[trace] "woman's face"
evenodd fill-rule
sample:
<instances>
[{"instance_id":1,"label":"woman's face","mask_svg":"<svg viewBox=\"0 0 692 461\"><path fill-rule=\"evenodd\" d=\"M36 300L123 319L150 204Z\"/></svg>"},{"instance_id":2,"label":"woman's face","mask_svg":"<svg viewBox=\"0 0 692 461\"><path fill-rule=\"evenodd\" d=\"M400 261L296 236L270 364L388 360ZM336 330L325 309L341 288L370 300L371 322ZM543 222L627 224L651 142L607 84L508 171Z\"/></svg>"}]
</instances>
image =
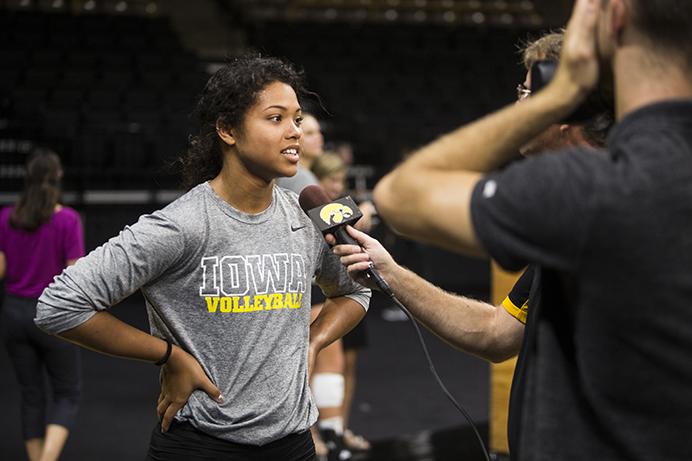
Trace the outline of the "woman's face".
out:
<instances>
[{"instance_id":1,"label":"woman's face","mask_svg":"<svg viewBox=\"0 0 692 461\"><path fill-rule=\"evenodd\" d=\"M302 121L301 110L296 94L291 86L281 82L273 82L265 87L259 94L256 102L245 114L242 130L232 129L229 137L221 137L226 143L235 146L238 159L249 173L268 181L278 177L295 175L301 152L301 143L302 131L300 126Z\"/></svg>"},{"instance_id":2,"label":"woman's face","mask_svg":"<svg viewBox=\"0 0 692 461\"><path fill-rule=\"evenodd\" d=\"M303 155L310 161L322 154L324 149L324 140L319 123L313 116L306 116L303 125L302 123L303 135L302 143L303 147Z\"/></svg>"},{"instance_id":3,"label":"woman's face","mask_svg":"<svg viewBox=\"0 0 692 461\"><path fill-rule=\"evenodd\" d=\"M324 177L319 181L320 185L325 191L330 200L334 200L342 196L345 189L346 172L344 171L331 174Z\"/></svg>"}]
</instances>

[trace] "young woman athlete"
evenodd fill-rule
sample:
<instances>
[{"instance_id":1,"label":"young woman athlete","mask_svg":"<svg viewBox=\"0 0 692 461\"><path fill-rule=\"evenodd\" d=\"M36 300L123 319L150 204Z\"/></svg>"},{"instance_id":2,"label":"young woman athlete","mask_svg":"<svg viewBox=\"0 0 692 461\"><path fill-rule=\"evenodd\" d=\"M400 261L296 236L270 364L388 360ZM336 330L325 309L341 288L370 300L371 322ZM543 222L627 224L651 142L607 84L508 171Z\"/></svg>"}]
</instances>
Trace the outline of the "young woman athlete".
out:
<instances>
[{"instance_id":1,"label":"young woman athlete","mask_svg":"<svg viewBox=\"0 0 692 461\"><path fill-rule=\"evenodd\" d=\"M297 195L273 185L277 177L295 175L301 152L301 79L291 66L274 58L250 57L235 60L213 75L202 92L196 111L200 128L183 160L184 177L191 190L162 210L145 216L63 273L40 297L36 323L47 331L102 353L163 364L162 387L157 410L163 423L152 432L148 460L257 459L314 460L314 449L308 429L318 416L308 388L308 375L317 352L352 328L365 315L370 292L351 281L298 204ZM119 321L105 310L139 288L145 296L151 335ZM310 324L310 281L314 275L329 298L321 315Z\"/></svg>"}]
</instances>

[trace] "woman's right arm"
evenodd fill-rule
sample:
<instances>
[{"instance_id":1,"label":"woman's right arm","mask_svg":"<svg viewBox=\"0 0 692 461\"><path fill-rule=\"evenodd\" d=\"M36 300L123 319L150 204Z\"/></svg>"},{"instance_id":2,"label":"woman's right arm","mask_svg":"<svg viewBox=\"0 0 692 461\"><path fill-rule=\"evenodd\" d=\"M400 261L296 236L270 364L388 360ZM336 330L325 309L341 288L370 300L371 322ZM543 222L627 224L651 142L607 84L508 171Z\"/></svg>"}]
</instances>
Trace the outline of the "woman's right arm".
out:
<instances>
[{"instance_id":1,"label":"woman's right arm","mask_svg":"<svg viewBox=\"0 0 692 461\"><path fill-rule=\"evenodd\" d=\"M167 345L165 340L153 336L118 319L109 313L103 311L97 313L86 321L78 326L62 332L58 336L88 349L108 355L155 363L165 356Z\"/></svg>"},{"instance_id":2,"label":"woman's right arm","mask_svg":"<svg viewBox=\"0 0 692 461\"><path fill-rule=\"evenodd\" d=\"M165 341L150 335L117 319L105 311L149 282L156 279L182 258L185 245L185 238L181 230L160 211L152 215L142 217L135 225L125 228L119 235L63 271L39 298L35 323L47 333L54 334L89 349L109 355L138 360L157 362L165 355L167 345ZM170 359L164 367L165 384L162 393L165 405L159 405L159 410L164 418L164 429L178 410L186 401L193 390L200 388L218 401L221 394L207 377L197 361L180 348L174 347Z\"/></svg>"},{"instance_id":3,"label":"woman's right arm","mask_svg":"<svg viewBox=\"0 0 692 461\"><path fill-rule=\"evenodd\" d=\"M59 336L86 348L109 355L155 363L165 356L167 349L167 342L148 334L121 321L107 312L98 312L83 324L63 332ZM176 413L183 407L194 390L201 389L220 404L224 401L219 389L213 384L195 358L174 344L170 356L163 367L162 387L157 406L157 413L161 421L162 431L167 431Z\"/></svg>"},{"instance_id":4,"label":"woman's right arm","mask_svg":"<svg viewBox=\"0 0 692 461\"><path fill-rule=\"evenodd\" d=\"M37 306L36 325L50 334L59 334L83 324L98 312L103 311L118 303L151 281L159 277L182 257L185 246L185 237L181 229L161 212L157 212L151 215L144 216L134 225L125 227L120 234L94 250L58 275L40 297ZM76 253L67 255L66 259L75 259Z\"/></svg>"}]
</instances>

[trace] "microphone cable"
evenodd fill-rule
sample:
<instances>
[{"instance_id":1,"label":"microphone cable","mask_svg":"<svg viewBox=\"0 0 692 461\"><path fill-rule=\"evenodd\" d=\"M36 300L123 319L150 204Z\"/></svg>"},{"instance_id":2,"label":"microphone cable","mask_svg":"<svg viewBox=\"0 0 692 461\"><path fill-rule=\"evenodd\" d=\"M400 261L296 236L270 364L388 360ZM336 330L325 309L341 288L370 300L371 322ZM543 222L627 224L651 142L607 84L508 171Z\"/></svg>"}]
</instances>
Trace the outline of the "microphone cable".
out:
<instances>
[{"instance_id":1,"label":"microphone cable","mask_svg":"<svg viewBox=\"0 0 692 461\"><path fill-rule=\"evenodd\" d=\"M370 270L366 275L368 278L372 278L375 283L381 291L387 295L405 314L411 322L415 330L432 374L440 388L453 405L465 418L471 426L482 450L486 461L491 461L489 453L487 448L474 422L471 417L463 406L459 404L449 391L437 372L417 321L406 307L398 300L386 281L380 275L375 269L371 261Z\"/></svg>"}]
</instances>

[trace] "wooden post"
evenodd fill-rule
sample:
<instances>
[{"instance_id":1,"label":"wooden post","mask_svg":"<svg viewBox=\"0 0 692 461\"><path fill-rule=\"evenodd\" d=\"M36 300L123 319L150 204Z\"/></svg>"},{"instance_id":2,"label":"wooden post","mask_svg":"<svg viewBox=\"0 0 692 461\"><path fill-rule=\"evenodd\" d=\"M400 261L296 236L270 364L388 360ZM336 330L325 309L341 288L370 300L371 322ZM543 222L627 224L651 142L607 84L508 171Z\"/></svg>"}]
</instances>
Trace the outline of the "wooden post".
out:
<instances>
[{"instance_id":1,"label":"wooden post","mask_svg":"<svg viewBox=\"0 0 692 461\"><path fill-rule=\"evenodd\" d=\"M507 438L507 430L509 395L516 361L516 357L498 364L491 364L490 395L490 427L489 434L490 450L495 453L502 454L508 454L509 450ZM521 274L521 272L511 273L502 270L494 261L491 266L491 302L497 306L503 301Z\"/></svg>"}]
</instances>

